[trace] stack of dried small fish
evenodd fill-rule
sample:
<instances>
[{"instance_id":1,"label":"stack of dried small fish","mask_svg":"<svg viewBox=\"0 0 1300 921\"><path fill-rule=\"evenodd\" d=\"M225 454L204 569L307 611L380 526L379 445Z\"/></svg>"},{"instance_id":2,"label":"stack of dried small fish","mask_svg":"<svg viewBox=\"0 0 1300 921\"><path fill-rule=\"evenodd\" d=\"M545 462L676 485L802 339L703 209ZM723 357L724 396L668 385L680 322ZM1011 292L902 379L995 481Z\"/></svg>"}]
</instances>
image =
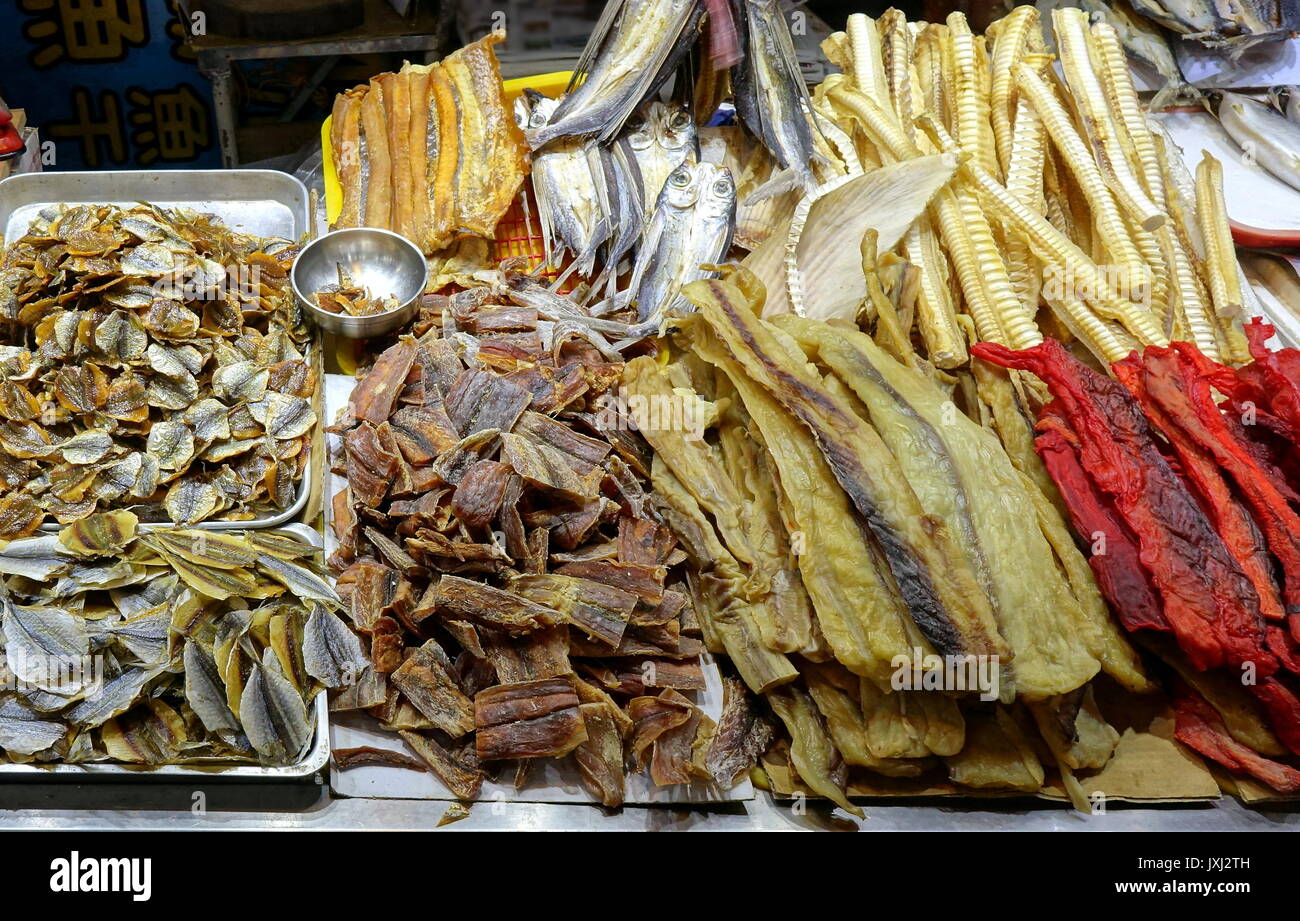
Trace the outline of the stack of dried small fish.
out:
<instances>
[{"instance_id":1,"label":"stack of dried small fish","mask_svg":"<svg viewBox=\"0 0 1300 921\"><path fill-rule=\"evenodd\" d=\"M655 449L651 481L663 515L699 570L691 584L698 619L710 650L727 653L752 691L763 695L788 732L788 763L809 788L853 810L845 795L848 765L893 777L918 777L943 764L951 781L969 787L1037 791L1046 779L1039 753L1055 764L1076 802L1084 802L1072 773L1105 766L1119 737L1098 712L1088 683L1101 672L1131 691L1151 689L1139 659L1110 617L1090 571L1049 493L1011 458L980 417L990 405L1016 413L1010 382L987 374L964 415L949 391L903 346L877 335L895 354L864 333L801 317L761 321L763 291L749 272L742 269L685 288L700 311L685 325L685 355L668 365L643 356L627 364L627 397L641 432ZM675 397L694 405L698 426L691 432L657 422L647 410Z\"/></svg>"},{"instance_id":2,"label":"stack of dried small fish","mask_svg":"<svg viewBox=\"0 0 1300 921\"><path fill-rule=\"evenodd\" d=\"M494 45L504 40L504 34L495 32L431 65L406 65L397 73L385 73L335 99L331 127L331 144L344 197L335 227L375 227L397 231L433 255L464 236L491 238L499 220L510 207L528 171L527 147L505 104Z\"/></svg>"},{"instance_id":3,"label":"stack of dried small fish","mask_svg":"<svg viewBox=\"0 0 1300 921\"><path fill-rule=\"evenodd\" d=\"M0 552L0 638L4 651L0 697L0 754L12 762L119 762L150 765L200 762L286 764L300 760L314 737L311 701L323 688L351 683L365 665L359 642L335 612L339 599L315 568L316 549L282 533L157 529L137 534L137 520L127 511L94 514L52 535L12 542Z\"/></svg>"},{"instance_id":4,"label":"stack of dried small fish","mask_svg":"<svg viewBox=\"0 0 1300 921\"><path fill-rule=\"evenodd\" d=\"M0 539L34 533L48 514L64 523L86 517L98 509L131 506L145 519L193 523L209 518L242 519L291 504L308 461L317 375L305 354L310 334L288 289L287 272L297 250L289 241L260 239L232 231L210 216L140 205L127 210L106 206L82 206L44 211L0 260L0 313L6 320L0 365Z\"/></svg>"},{"instance_id":5,"label":"stack of dried small fish","mask_svg":"<svg viewBox=\"0 0 1300 921\"><path fill-rule=\"evenodd\" d=\"M367 710L400 736L458 798L473 798L488 775L513 762L516 784L524 784L532 759L573 756L589 791L606 806L624 802L626 759L648 768L658 785L713 779L730 787L745 773L767 736L744 694L731 687L719 726L691 698L706 685L699 658L703 647L680 572L684 557L643 489L651 464L643 440L620 424L615 397L624 366L571 332L580 308L570 302L554 320L539 319L538 309L498 302L484 287L444 298L428 296L419 320L364 373L335 432L342 437L335 468L349 483L332 500L332 527L341 545L330 560L356 630L366 637L372 668L331 702L336 710ZM339 763L408 763L399 753L347 753Z\"/></svg>"}]
</instances>

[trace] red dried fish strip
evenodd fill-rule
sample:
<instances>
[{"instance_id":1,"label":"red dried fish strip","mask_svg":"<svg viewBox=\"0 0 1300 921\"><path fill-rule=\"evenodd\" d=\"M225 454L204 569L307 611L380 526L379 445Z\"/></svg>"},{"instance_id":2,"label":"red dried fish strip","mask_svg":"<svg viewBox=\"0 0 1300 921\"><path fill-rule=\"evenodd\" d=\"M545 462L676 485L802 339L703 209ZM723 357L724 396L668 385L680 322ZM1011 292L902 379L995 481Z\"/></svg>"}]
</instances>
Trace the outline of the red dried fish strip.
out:
<instances>
[{"instance_id":1,"label":"red dried fish strip","mask_svg":"<svg viewBox=\"0 0 1300 921\"><path fill-rule=\"evenodd\" d=\"M1279 739L1292 753L1300 754L1300 700L1294 691L1276 678L1269 678L1257 684L1249 686L1249 689L1268 711L1270 724Z\"/></svg>"},{"instance_id":2,"label":"red dried fish strip","mask_svg":"<svg viewBox=\"0 0 1300 921\"><path fill-rule=\"evenodd\" d=\"M1250 508L1283 572L1283 595L1289 611L1300 612L1300 520L1265 470L1256 463L1254 457L1237 441L1213 398L1208 380L1211 370L1198 368L1199 353L1187 343L1176 343L1172 349L1148 348L1143 358L1145 385L1155 399L1187 433L1230 474Z\"/></svg>"},{"instance_id":3,"label":"red dried fish strip","mask_svg":"<svg viewBox=\"0 0 1300 921\"><path fill-rule=\"evenodd\" d=\"M1262 677L1276 671L1277 661L1264 646L1262 621L1256 594L1195 500L1160 452L1140 408L1122 385L1086 367L1054 340L1048 338L1040 345L1017 352L995 343L978 343L973 354L1005 367L1033 371L1048 385L1079 440L1079 460L1098 487L1114 499L1115 506L1138 540L1140 558L1164 600L1164 615L1193 665L1202 670L1228 664L1236 666L1252 663Z\"/></svg>"},{"instance_id":4,"label":"red dried fish strip","mask_svg":"<svg viewBox=\"0 0 1300 921\"><path fill-rule=\"evenodd\" d=\"M1139 360L1135 355L1113 365L1116 376L1141 404L1146 415L1162 433L1175 451L1183 474L1197 492L1224 543L1254 587L1263 617L1272 620L1284 619L1285 613L1273 581L1272 566L1264 539L1248 513L1236 499L1219 466L1210 455L1180 423L1183 415L1173 415L1172 411L1185 409L1179 385L1161 372L1167 368L1165 358L1177 359L1172 350L1152 348ZM1194 420L1189 425L1194 432L1201 430Z\"/></svg>"},{"instance_id":5,"label":"red dried fish strip","mask_svg":"<svg viewBox=\"0 0 1300 921\"><path fill-rule=\"evenodd\" d=\"M1234 772L1246 773L1260 780L1279 793L1291 793L1300 791L1300 771L1262 756L1230 735L1222 719L1212 706L1201 697L1190 691L1175 701L1176 721L1175 738L1207 758Z\"/></svg>"},{"instance_id":6,"label":"red dried fish strip","mask_svg":"<svg viewBox=\"0 0 1300 921\"><path fill-rule=\"evenodd\" d=\"M1097 489L1081 466L1066 421L1046 408L1039 420L1035 448L1060 492L1075 529L1086 541L1104 551L1090 553L1088 559L1103 595L1110 603L1127 631L1150 629L1168 632L1171 628L1163 613L1163 607L1146 571L1141 564L1136 540L1107 497Z\"/></svg>"}]
</instances>

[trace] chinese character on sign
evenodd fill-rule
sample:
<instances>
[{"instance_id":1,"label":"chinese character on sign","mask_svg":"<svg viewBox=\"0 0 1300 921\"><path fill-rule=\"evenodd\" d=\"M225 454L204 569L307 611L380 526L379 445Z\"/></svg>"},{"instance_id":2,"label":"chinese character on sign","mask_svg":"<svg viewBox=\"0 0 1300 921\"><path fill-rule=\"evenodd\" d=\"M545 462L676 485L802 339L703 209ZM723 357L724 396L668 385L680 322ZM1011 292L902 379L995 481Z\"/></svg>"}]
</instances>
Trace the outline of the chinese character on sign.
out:
<instances>
[{"instance_id":1,"label":"chinese character on sign","mask_svg":"<svg viewBox=\"0 0 1300 921\"><path fill-rule=\"evenodd\" d=\"M142 167L158 161L187 161L195 158L211 144L208 106L188 84L182 84L172 89L151 91L133 88L128 91L127 97L133 107L130 117L133 128L132 140L137 152L137 161Z\"/></svg>"},{"instance_id":2,"label":"chinese character on sign","mask_svg":"<svg viewBox=\"0 0 1300 921\"><path fill-rule=\"evenodd\" d=\"M144 0L18 0L19 11L36 17L24 25L24 35L38 47L29 55L33 68L43 69L65 60L74 63L103 63L123 60L130 48L147 46L149 34Z\"/></svg>"},{"instance_id":3,"label":"chinese character on sign","mask_svg":"<svg viewBox=\"0 0 1300 921\"><path fill-rule=\"evenodd\" d=\"M80 145L82 162L89 168L98 168L106 163L121 164L127 161L127 149L120 100L115 93L105 90L99 94L99 108L103 114L97 116L90 89L76 86L71 93L72 119L50 122L47 129L50 136L57 141L75 141Z\"/></svg>"}]
</instances>

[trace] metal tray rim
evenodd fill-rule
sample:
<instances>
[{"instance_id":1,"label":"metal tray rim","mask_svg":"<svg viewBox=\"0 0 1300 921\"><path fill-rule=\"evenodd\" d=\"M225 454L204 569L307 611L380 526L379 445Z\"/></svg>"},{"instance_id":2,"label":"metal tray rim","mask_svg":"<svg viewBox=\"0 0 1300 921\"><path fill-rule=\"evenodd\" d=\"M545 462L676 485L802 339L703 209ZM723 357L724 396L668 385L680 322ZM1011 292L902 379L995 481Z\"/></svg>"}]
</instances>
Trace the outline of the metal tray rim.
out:
<instances>
[{"instance_id":1,"label":"metal tray rim","mask_svg":"<svg viewBox=\"0 0 1300 921\"><path fill-rule=\"evenodd\" d=\"M54 763L44 764L0 764L0 781L29 781L78 778L84 780L117 779L143 780L205 777L218 780L230 779L252 781L294 780L308 777L326 767L331 754L329 724L328 692L319 692L313 703L316 715L315 735L312 744L303 758L294 764L279 766L248 764L206 763L158 765L154 766L106 762L79 764ZM323 539L319 532L305 523L297 522L279 528L323 550Z\"/></svg>"}]
</instances>

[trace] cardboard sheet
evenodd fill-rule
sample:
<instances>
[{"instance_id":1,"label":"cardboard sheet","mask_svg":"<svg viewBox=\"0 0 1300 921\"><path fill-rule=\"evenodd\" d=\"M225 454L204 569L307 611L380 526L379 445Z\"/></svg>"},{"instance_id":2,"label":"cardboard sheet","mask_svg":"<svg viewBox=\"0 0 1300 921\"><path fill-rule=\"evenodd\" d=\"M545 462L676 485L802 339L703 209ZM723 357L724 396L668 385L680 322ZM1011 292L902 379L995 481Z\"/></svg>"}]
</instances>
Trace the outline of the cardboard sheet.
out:
<instances>
[{"instance_id":1,"label":"cardboard sheet","mask_svg":"<svg viewBox=\"0 0 1300 921\"><path fill-rule=\"evenodd\" d=\"M340 770L331 763L331 789L336 795L381 798L450 800L455 798L434 774L381 765L369 765ZM483 801L561 803L590 803L595 802L581 783L577 768L572 760L537 759L527 785L515 791L510 777L503 776L500 782L484 784L479 799ZM657 804L731 802L753 799L753 787L747 778L730 790L705 782L665 787L656 786L646 774L630 774L627 779L626 802L630 804ZM330 737L332 749L370 746L403 752L415 758L414 754L396 734L382 730L375 719L362 712L331 713ZM707 688L696 693L695 701L715 722L721 715L723 699L721 677L714 659L707 654L700 657ZM350 397L355 381L351 376L329 373L324 377L325 420L331 425ZM338 544L329 525L330 498L347 483L330 472L326 462L324 500L326 554L332 553Z\"/></svg>"}]
</instances>

